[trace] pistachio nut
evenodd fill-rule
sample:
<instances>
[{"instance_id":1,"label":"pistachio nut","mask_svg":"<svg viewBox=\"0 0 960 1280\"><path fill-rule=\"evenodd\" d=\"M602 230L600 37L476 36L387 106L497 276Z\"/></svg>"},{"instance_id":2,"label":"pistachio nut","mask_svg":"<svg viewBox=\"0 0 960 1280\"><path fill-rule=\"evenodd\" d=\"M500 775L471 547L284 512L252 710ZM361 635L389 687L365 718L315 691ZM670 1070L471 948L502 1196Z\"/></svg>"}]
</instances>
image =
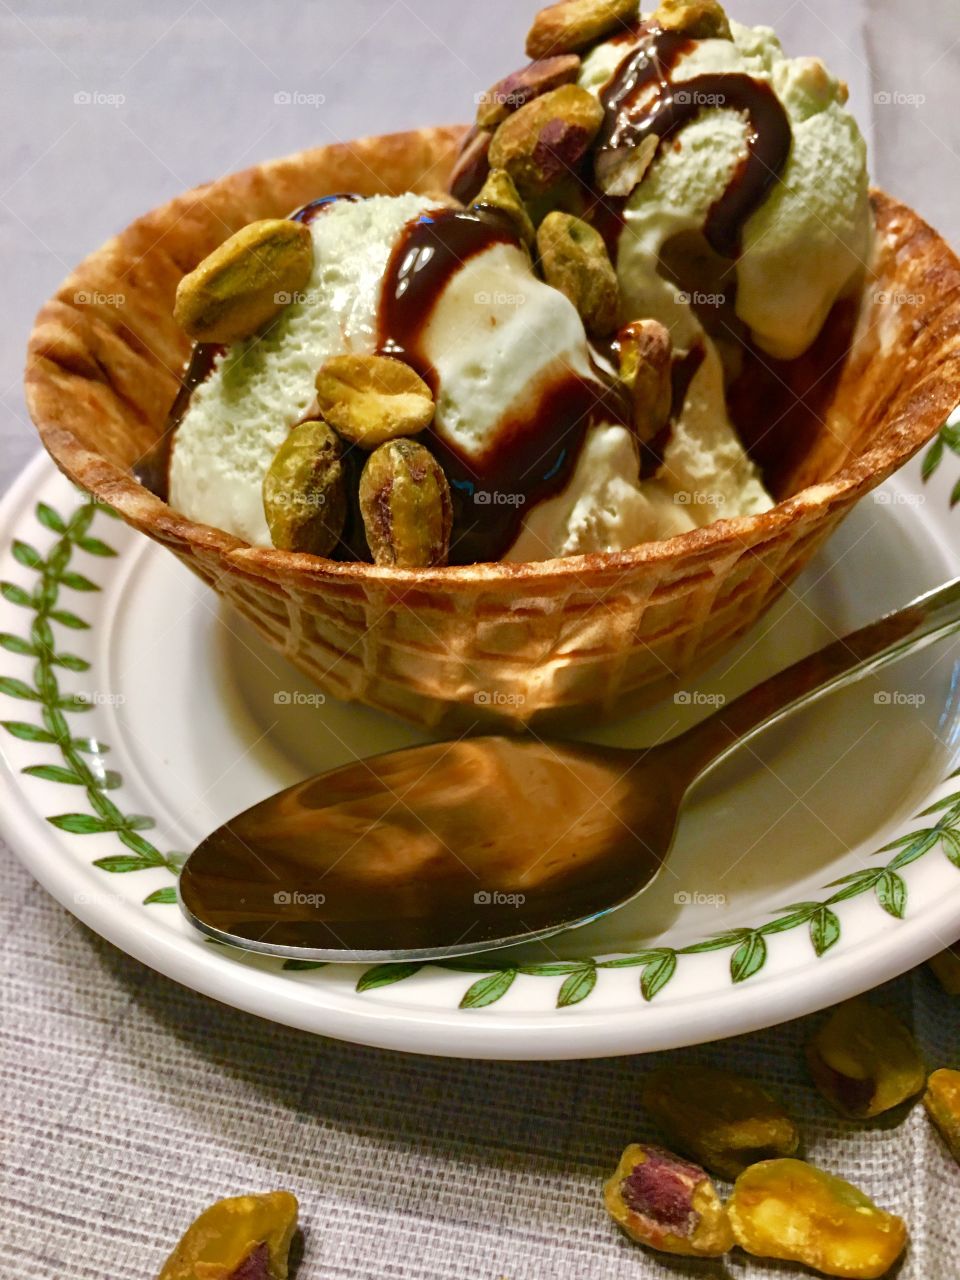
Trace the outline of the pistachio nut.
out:
<instances>
[{"instance_id":1,"label":"pistachio nut","mask_svg":"<svg viewBox=\"0 0 960 1280\"><path fill-rule=\"evenodd\" d=\"M925 1109L939 1131L954 1158L960 1163L960 1071L948 1069L940 1069L930 1074L923 1100Z\"/></svg>"},{"instance_id":2,"label":"pistachio nut","mask_svg":"<svg viewBox=\"0 0 960 1280\"><path fill-rule=\"evenodd\" d=\"M664 31L673 31L697 40L715 38L732 40L732 34L726 13L717 0L662 0L650 23Z\"/></svg>"},{"instance_id":3,"label":"pistachio nut","mask_svg":"<svg viewBox=\"0 0 960 1280\"><path fill-rule=\"evenodd\" d=\"M383 444L370 455L362 472L359 489L360 508L370 551L376 564L410 568L443 565L448 559L452 520L452 506L450 488L441 466L425 447L409 439L396 439Z\"/></svg>"},{"instance_id":4,"label":"pistachio nut","mask_svg":"<svg viewBox=\"0 0 960 1280\"><path fill-rule=\"evenodd\" d=\"M494 128L511 113L535 98L562 85L576 82L581 66L581 59L572 53L536 60L519 70L502 79L480 96L476 120L479 128Z\"/></svg>"},{"instance_id":5,"label":"pistachio nut","mask_svg":"<svg viewBox=\"0 0 960 1280\"><path fill-rule=\"evenodd\" d=\"M290 1248L297 1225L298 1202L290 1192L278 1191L273 1193L237 1196L216 1202L204 1211L188 1229L162 1268L158 1280L263 1280L288 1280Z\"/></svg>"},{"instance_id":6,"label":"pistachio nut","mask_svg":"<svg viewBox=\"0 0 960 1280\"><path fill-rule=\"evenodd\" d=\"M366 450L372 450L388 440L417 434L428 426L433 419L435 406L431 389L410 366L397 359L376 355L346 354L331 358L322 367L316 377L317 400L322 417L333 426L342 437Z\"/></svg>"},{"instance_id":7,"label":"pistachio nut","mask_svg":"<svg viewBox=\"0 0 960 1280\"><path fill-rule=\"evenodd\" d=\"M482 187L489 169L488 155L492 139L492 131L474 126L466 133L454 164L448 184L448 190L454 198L464 205L470 204Z\"/></svg>"},{"instance_id":8,"label":"pistachio nut","mask_svg":"<svg viewBox=\"0 0 960 1280\"><path fill-rule=\"evenodd\" d=\"M556 211L546 215L537 232L537 245L542 273L546 282L566 295L578 310L590 334L604 335L616 328L619 308L619 289L617 277L601 234L586 222L567 213Z\"/></svg>"},{"instance_id":9,"label":"pistachio nut","mask_svg":"<svg viewBox=\"0 0 960 1280\"><path fill-rule=\"evenodd\" d=\"M531 58L538 59L581 50L607 36L629 27L638 17L638 0L562 0L539 11L527 36L526 51Z\"/></svg>"},{"instance_id":10,"label":"pistachio nut","mask_svg":"<svg viewBox=\"0 0 960 1280\"><path fill-rule=\"evenodd\" d=\"M644 178L659 149L660 137L650 134L637 145L608 150L599 149L594 166L597 184L606 196L628 197Z\"/></svg>"},{"instance_id":11,"label":"pistachio nut","mask_svg":"<svg viewBox=\"0 0 960 1280\"><path fill-rule=\"evenodd\" d=\"M797 1159L775 1159L754 1164L738 1177L727 1207L737 1245L754 1256L797 1262L828 1275L856 1280L876 1280L886 1275L906 1246L908 1232L902 1219L877 1207L856 1186Z\"/></svg>"},{"instance_id":12,"label":"pistachio nut","mask_svg":"<svg viewBox=\"0 0 960 1280\"><path fill-rule=\"evenodd\" d=\"M313 268L313 242L309 226L287 219L267 219L251 223L229 238L179 282L173 315L182 329L197 342L233 343L252 336L277 315L308 282Z\"/></svg>"},{"instance_id":13,"label":"pistachio nut","mask_svg":"<svg viewBox=\"0 0 960 1280\"><path fill-rule=\"evenodd\" d=\"M619 348L620 378L631 393L634 429L639 439L644 442L652 440L668 423L672 407L673 392L672 383L673 349L671 335L664 325L652 319L631 321L620 330L618 337Z\"/></svg>"},{"instance_id":14,"label":"pistachio nut","mask_svg":"<svg viewBox=\"0 0 960 1280\"><path fill-rule=\"evenodd\" d=\"M604 1201L609 1214L631 1239L659 1251L686 1256L709 1257L722 1255L732 1247L733 1239L726 1213L713 1182L703 1169L657 1146L646 1144L633 1144L624 1151L617 1169L604 1187Z\"/></svg>"},{"instance_id":15,"label":"pistachio nut","mask_svg":"<svg viewBox=\"0 0 960 1280\"><path fill-rule=\"evenodd\" d=\"M945 992L955 996L960 995L960 943L931 958L929 964L931 969Z\"/></svg>"},{"instance_id":16,"label":"pistachio nut","mask_svg":"<svg viewBox=\"0 0 960 1280\"><path fill-rule=\"evenodd\" d=\"M347 490L341 442L332 428L322 421L311 420L294 427L276 453L263 482L263 506L273 545L279 549L325 556L330 554L340 538L347 515Z\"/></svg>"},{"instance_id":17,"label":"pistachio nut","mask_svg":"<svg viewBox=\"0 0 960 1280\"><path fill-rule=\"evenodd\" d=\"M812 1079L821 1093L840 1113L853 1118L869 1118L890 1110L918 1094L924 1087L927 1074L913 1034L889 1011L860 998L838 1006L817 1030L808 1044L806 1055Z\"/></svg>"},{"instance_id":18,"label":"pistachio nut","mask_svg":"<svg viewBox=\"0 0 960 1280\"><path fill-rule=\"evenodd\" d=\"M528 246L532 246L536 233L532 220L509 174L504 170L492 170L474 203L474 207L495 209L506 215L514 225L522 241Z\"/></svg>"},{"instance_id":19,"label":"pistachio nut","mask_svg":"<svg viewBox=\"0 0 960 1280\"><path fill-rule=\"evenodd\" d=\"M562 184L577 169L597 134L603 121L603 107L594 96L578 85L568 84L537 97L508 116L498 128L490 145L489 160L491 168L507 170L524 200L539 196Z\"/></svg>"}]
</instances>

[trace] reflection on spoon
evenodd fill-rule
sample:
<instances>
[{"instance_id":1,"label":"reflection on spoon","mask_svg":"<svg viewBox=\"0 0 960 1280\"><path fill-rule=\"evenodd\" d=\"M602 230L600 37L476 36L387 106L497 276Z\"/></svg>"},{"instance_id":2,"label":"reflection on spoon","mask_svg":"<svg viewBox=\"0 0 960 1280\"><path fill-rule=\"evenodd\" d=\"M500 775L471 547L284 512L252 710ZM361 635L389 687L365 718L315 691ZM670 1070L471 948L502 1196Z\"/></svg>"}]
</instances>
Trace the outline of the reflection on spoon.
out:
<instances>
[{"instance_id":1,"label":"reflection on spoon","mask_svg":"<svg viewBox=\"0 0 960 1280\"><path fill-rule=\"evenodd\" d=\"M624 905L647 887L669 854L685 794L698 777L760 731L798 709L960 629L959 579L784 670L670 742L645 752L496 736L433 744L360 761L295 785L244 812L206 838L189 858L180 879L180 902L189 920L214 938L253 950L303 959L396 961L468 954L529 941L585 924Z\"/></svg>"}]
</instances>

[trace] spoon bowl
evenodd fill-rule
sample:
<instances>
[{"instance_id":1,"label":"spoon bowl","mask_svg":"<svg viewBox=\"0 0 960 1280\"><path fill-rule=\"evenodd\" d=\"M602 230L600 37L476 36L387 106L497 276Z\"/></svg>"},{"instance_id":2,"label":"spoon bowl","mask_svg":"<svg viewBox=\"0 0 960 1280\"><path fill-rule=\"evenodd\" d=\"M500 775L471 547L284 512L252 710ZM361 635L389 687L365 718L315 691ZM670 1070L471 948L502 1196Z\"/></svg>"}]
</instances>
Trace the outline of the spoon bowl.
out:
<instances>
[{"instance_id":1,"label":"spoon bowl","mask_svg":"<svg viewBox=\"0 0 960 1280\"><path fill-rule=\"evenodd\" d=\"M180 881L181 900L189 917L214 936L258 950L327 959L385 960L454 956L540 938L585 923L635 897L657 875L670 849L678 813L668 747L640 757L634 752L536 740L489 737L439 743L365 760L293 786L240 815L207 838L190 858Z\"/></svg>"}]
</instances>

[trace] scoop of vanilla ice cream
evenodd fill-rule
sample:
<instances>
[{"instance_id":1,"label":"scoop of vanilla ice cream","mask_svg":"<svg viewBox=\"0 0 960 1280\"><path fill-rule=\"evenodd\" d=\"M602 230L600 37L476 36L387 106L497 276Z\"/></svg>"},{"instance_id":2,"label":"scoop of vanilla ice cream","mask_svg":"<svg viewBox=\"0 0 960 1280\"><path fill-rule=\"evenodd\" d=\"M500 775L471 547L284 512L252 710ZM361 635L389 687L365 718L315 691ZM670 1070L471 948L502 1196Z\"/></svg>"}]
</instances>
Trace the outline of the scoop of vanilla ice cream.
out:
<instances>
[{"instance_id":1,"label":"scoop of vanilla ice cream","mask_svg":"<svg viewBox=\"0 0 960 1280\"><path fill-rule=\"evenodd\" d=\"M797 358L814 342L832 306L867 265L873 229L865 144L852 115L845 107L846 91L817 58L786 58L773 29L730 23L733 38L693 41L670 75L674 86L710 73L742 73L769 84L787 112L794 139L786 169L745 225L741 255L735 265L737 290L736 311L760 349L779 359ZM669 326L682 345L699 329L676 288L660 278L656 268L661 250L675 235L702 230L709 209L724 192L744 152L747 123L738 112L708 107L676 136L679 145L663 145L644 178L627 200L617 263L625 318L653 315ZM598 95L637 41L599 44L584 60L580 84Z\"/></svg>"},{"instance_id":2,"label":"scoop of vanilla ice cream","mask_svg":"<svg viewBox=\"0 0 960 1280\"><path fill-rule=\"evenodd\" d=\"M656 478L640 480L637 444L633 433L618 423L600 423L587 431L572 478L559 494L540 501L526 510L518 538L503 558L510 561L538 561L561 556L621 550L683 532L719 518L767 510L772 503L724 414L722 367L713 350L706 361L711 370L691 397L666 453L664 469ZM570 300L535 276L528 255L519 245L501 243L467 260L447 285L424 334L420 347L437 373L439 389L434 430L462 455L480 461L495 440L513 406L524 404L571 373L586 379L596 376L597 356L591 351L580 316Z\"/></svg>"},{"instance_id":3,"label":"scoop of vanilla ice cream","mask_svg":"<svg viewBox=\"0 0 960 1280\"><path fill-rule=\"evenodd\" d=\"M570 300L535 276L528 255L518 244L500 243L466 260L447 285L432 313L420 346L437 374L438 391L435 430L467 458L478 459L489 449L510 407L524 401L531 392L571 373L588 378L592 376L589 347L581 318Z\"/></svg>"},{"instance_id":4,"label":"scoop of vanilla ice cream","mask_svg":"<svg viewBox=\"0 0 960 1280\"><path fill-rule=\"evenodd\" d=\"M762 513L774 504L725 413L722 365L713 345L706 338L704 363L692 382L657 475L636 483L635 444L629 432L613 424L589 432L572 480L563 492L536 505L526 518L520 535L505 559L513 561L540 560L552 555L575 555L626 549L647 541L669 538L720 519Z\"/></svg>"},{"instance_id":5,"label":"scoop of vanilla ice cream","mask_svg":"<svg viewBox=\"0 0 960 1280\"><path fill-rule=\"evenodd\" d=\"M571 481L563 492L536 505L525 518L521 532L505 559L518 562L543 560L552 557L628 549L645 541L667 538L695 527L689 507L678 503L673 492L657 478L637 483L636 445L628 432L620 426L611 425L593 429L587 436Z\"/></svg>"}]
</instances>

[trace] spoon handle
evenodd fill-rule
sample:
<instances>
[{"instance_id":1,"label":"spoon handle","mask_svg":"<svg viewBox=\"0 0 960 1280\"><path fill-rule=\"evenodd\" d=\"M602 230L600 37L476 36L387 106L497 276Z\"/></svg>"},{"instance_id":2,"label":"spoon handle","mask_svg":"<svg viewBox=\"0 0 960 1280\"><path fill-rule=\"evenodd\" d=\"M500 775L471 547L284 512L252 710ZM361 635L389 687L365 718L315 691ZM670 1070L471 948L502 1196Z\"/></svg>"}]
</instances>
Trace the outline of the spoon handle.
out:
<instances>
[{"instance_id":1,"label":"spoon handle","mask_svg":"<svg viewBox=\"0 0 960 1280\"><path fill-rule=\"evenodd\" d=\"M960 629L960 577L912 602L901 610L889 614L793 664L726 705L669 744L690 767L690 780L714 767L741 744L800 707L814 703L827 694L851 684Z\"/></svg>"}]
</instances>

